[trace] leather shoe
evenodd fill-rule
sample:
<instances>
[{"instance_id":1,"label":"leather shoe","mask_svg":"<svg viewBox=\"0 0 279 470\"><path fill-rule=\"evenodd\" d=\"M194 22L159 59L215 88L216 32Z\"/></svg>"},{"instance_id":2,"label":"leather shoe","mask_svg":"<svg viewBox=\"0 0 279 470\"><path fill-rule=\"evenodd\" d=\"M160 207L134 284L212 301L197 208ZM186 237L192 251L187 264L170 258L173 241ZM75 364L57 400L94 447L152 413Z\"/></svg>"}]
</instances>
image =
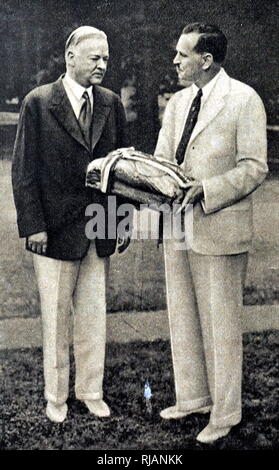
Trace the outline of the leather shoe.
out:
<instances>
[{"instance_id":1,"label":"leather shoe","mask_svg":"<svg viewBox=\"0 0 279 470\"><path fill-rule=\"evenodd\" d=\"M160 416L164 419L177 419L185 417L194 413L198 413L203 414L209 413L211 409L211 406L208 406L190 410L181 410L176 406L178 405L174 405L165 409L160 412Z\"/></svg>"},{"instance_id":2,"label":"leather shoe","mask_svg":"<svg viewBox=\"0 0 279 470\"><path fill-rule=\"evenodd\" d=\"M91 413L101 418L104 417L109 417L110 415L110 410L106 403L102 400L85 400L84 402L87 407Z\"/></svg>"},{"instance_id":3,"label":"leather shoe","mask_svg":"<svg viewBox=\"0 0 279 470\"><path fill-rule=\"evenodd\" d=\"M213 443L217 440L221 438L226 436L230 431L232 427L221 427L213 426L213 425L209 423L198 435L196 439L200 442L203 443L209 443L207 444Z\"/></svg>"},{"instance_id":4,"label":"leather shoe","mask_svg":"<svg viewBox=\"0 0 279 470\"><path fill-rule=\"evenodd\" d=\"M62 423L65 419L67 415L67 412L68 408L66 403L65 403L61 405L56 405L52 402L48 401L46 409L46 414L48 418L52 421L56 423Z\"/></svg>"}]
</instances>

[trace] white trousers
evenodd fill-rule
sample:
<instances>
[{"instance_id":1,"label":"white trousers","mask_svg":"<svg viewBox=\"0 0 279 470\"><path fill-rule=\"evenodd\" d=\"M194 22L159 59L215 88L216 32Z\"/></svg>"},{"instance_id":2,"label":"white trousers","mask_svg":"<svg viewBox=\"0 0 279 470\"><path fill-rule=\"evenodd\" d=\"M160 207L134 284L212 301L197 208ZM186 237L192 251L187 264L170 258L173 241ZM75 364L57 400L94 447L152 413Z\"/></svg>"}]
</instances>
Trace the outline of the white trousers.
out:
<instances>
[{"instance_id":1,"label":"white trousers","mask_svg":"<svg viewBox=\"0 0 279 470\"><path fill-rule=\"evenodd\" d=\"M241 421L242 344L242 328L241 321L242 299L242 290L247 264L247 253L227 256L208 256L197 254L190 250L175 250L176 242L172 240L164 240L164 247L168 308L177 405L183 410L190 410L212 404L210 420L212 424L219 426L232 426Z\"/></svg>"},{"instance_id":2,"label":"white trousers","mask_svg":"<svg viewBox=\"0 0 279 470\"><path fill-rule=\"evenodd\" d=\"M57 260L38 255L33 256L34 266L37 279L41 303L43 338L44 371L45 387L45 398L58 405L67 401L69 385L69 319L72 304L74 308L74 332L73 336L76 377L75 378L75 389L76 397L81 400L90 399L101 399L103 395L102 388L105 354L106 326L106 279L109 262L109 258L99 258L96 252L95 243L91 242L87 256L80 261L67 261Z\"/></svg>"}]
</instances>

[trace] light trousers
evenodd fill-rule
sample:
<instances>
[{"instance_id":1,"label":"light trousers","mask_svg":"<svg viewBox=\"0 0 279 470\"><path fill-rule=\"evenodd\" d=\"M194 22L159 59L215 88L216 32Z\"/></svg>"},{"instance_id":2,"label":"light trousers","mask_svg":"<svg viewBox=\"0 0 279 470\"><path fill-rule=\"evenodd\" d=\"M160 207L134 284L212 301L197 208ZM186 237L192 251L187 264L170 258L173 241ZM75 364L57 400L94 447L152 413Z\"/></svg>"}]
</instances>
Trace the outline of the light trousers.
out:
<instances>
[{"instance_id":1,"label":"light trousers","mask_svg":"<svg viewBox=\"0 0 279 470\"><path fill-rule=\"evenodd\" d=\"M218 426L232 426L241 421L242 346L242 327L241 322L242 300L242 291L247 265L247 253L222 256L209 256L197 254L190 250L176 250L176 242L172 240L164 240L164 247L168 308L177 405L183 410L190 410L212 404L210 419L211 424Z\"/></svg>"},{"instance_id":2,"label":"light trousers","mask_svg":"<svg viewBox=\"0 0 279 470\"><path fill-rule=\"evenodd\" d=\"M80 261L67 261L57 260L38 255L33 256L34 266L40 295L42 320L45 392L45 398L58 405L63 403L67 400L69 388L69 321L71 309L74 313L73 339L76 375L75 376L75 389L76 397L81 400L90 399L101 399L103 395L102 389L105 355L106 329L106 281L109 262L109 258L99 258L96 252L95 243L91 242L87 256Z\"/></svg>"}]
</instances>

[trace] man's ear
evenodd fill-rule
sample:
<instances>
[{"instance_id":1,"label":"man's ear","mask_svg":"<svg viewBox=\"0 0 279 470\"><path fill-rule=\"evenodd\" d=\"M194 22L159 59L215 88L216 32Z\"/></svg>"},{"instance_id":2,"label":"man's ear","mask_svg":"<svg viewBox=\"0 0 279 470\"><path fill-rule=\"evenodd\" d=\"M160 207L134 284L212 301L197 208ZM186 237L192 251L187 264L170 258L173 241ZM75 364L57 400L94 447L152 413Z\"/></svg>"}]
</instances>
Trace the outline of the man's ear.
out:
<instances>
[{"instance_id":1,"label":"man's ear","mask_svg":"<svg viewBox=\"0 0 279 470\"><path fill-rule=\"evenodd\" d=\"M211 66L214 61L213 58L212 54L208 53L204 53L202 56L203 60L203 67L202 65L203 70L208 70Z\"/></svg>"},{"instance_id":2,"label":"man's ear","mask_svg":"<svg viewBox=\"0 0 279 470\"><path fill-rule=\"evenodd\" d=\"M74 52L72 50L68 50L67 52L66 50L65 57L66 63L70 65L73 65L74 57Z\"/></svg>"}]
</instances>

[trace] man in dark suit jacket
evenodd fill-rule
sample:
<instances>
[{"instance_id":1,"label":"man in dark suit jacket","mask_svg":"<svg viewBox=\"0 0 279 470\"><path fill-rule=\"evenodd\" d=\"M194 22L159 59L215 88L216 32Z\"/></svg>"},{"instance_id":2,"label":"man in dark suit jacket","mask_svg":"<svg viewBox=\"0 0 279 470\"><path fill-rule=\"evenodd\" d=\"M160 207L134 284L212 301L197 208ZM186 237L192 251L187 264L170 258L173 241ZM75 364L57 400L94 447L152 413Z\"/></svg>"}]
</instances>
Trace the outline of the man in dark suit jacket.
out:
<instances>
[{"instance_id":1,"label":"man in dark suit jacket","mask_svg":"<svg viewBox=\"0 0 279 470\"><path fill-rule=\"evenodd\" d=\"M106 33L92 27L84 26L72 32L67 41L65 55L67 72L55 82L36 88L27 95L22 105L14 151L12 178L20 237L26 238L26 248L34 253L34 264L41 302L43 333L45 396L48 403L46 413L51 421L62 422L67 413L69 366L68 317L73 297L74 303L74 348L76 368L75 390L77 398L84 401L91 412L100 417L109 416L110 410L102 399L102 387L105 351L106 279L109 257L116 249L116 239L97 239L90 242L85 234L85 208L92 203L100 203L106 210L107 204L106 196L85 188L86 167L92 159L106 156L108 152L126 145L125 134L125 113L119 97L111 91L99 86L105 74L109 55Z\"/></svg>"}]
</instances>

